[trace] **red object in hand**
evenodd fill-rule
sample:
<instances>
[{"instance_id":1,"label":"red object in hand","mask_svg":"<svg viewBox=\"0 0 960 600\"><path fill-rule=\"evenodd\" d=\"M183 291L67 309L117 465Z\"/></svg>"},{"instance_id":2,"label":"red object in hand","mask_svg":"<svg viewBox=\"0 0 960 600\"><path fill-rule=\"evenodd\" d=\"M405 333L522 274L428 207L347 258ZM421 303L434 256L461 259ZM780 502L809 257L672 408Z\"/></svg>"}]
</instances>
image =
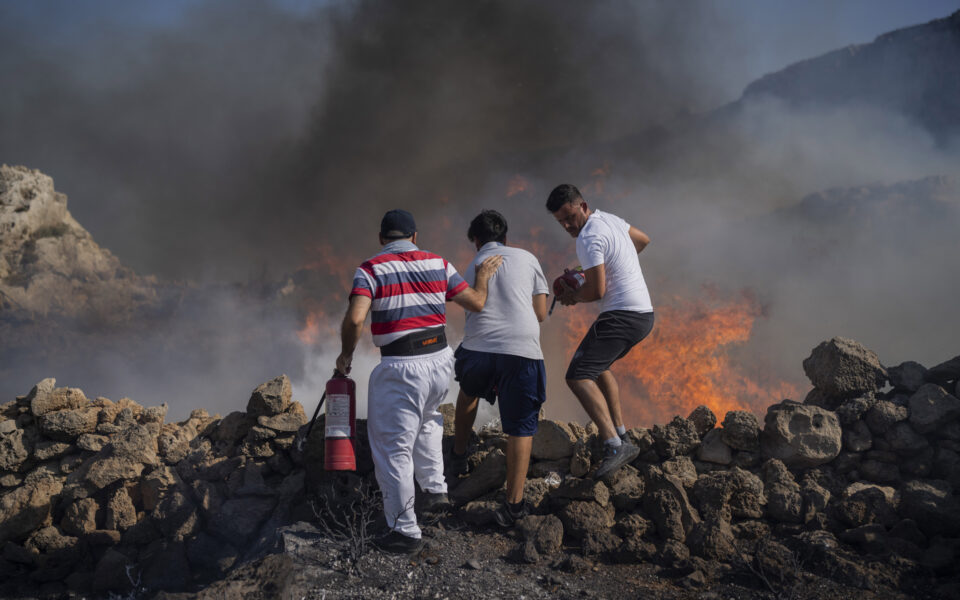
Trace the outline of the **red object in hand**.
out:
<instances>
[{"instance_id":1,"label":"red object in hand","mask_svg":"<svg viewBox=\"0 0 960 600\"><path fill-rule=\"evenodd\" d=\"M561 282L565 282L570 289L575 291L581 287L585 281L585 276L580 266L573 269L565 269L564 274L555 279L553 283L553 291L555 295L561 295L566 291Z\"/></svg>"},{"instance_id":2,"label":"red object in hand","mask_svg":"<svg viewBox=\"0 0 960 600\"><path fill-rule=\"evenodd\" d=\"M356 471L355 447L356 385L352 379L344 375L335 374L326 384L326 402L324 470Z\"/></svg>"}]
</instances>

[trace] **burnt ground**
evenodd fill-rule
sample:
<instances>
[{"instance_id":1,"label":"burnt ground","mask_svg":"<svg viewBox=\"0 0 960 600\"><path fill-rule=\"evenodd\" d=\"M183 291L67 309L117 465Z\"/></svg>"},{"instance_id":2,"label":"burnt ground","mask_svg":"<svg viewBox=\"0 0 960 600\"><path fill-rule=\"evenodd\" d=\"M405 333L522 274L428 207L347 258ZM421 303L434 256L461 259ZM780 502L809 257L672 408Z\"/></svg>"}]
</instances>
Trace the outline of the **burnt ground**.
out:
<instances>
[{"instance_id":1,"label":"burnt ground","mask_svg":"<svg viewBox=\"0 0 960 600\"><path fill-rule=\"evenodd\" d=\"M864 560L863 571L872 573L870 589L843 584L844 576L823 577L824 565L808 568L801 557L784 572L767 572L745 562L732 565L691 559L666 569L653 563L623 564L583 557L579 545L567 544L556 555L543 557L537 564L525 564L515 558L517 545L513 532L468 526L452 515L423 524L425 547L418 555L404 556L392 555L367 547L355 561L349 557L348 543L331 540L310 524L302 523L279 530L276 552L234 568L227 577L192 592L150 594L145 591L130 596L168 600L236 598L263 599L342 599L365 598L417 599L532 598L627 598L723 600L758 599L891 599L960 597L960 589L921 574L905 583L895 559Z\"/></svg>"}]
</instances>

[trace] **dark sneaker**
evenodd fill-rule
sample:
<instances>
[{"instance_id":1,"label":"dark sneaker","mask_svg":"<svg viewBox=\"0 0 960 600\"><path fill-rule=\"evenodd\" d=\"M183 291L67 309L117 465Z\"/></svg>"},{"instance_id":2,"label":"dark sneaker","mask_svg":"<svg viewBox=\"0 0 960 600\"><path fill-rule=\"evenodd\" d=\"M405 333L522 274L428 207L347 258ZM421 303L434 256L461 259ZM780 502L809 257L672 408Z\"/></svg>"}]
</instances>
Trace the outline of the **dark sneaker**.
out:
<instances>
[{"instance_id":1,"label":"dark sneaker","mask_svg":"<svg viewBox=\"0 0 960 600\"><path fill-rule=\"evenodd\" d=\"M391 530L387 533L373 540L373 545L380 550L385 552L397 554L411 554L423 549L423 543L422 539L410 537L396 531Z\"/></svg>"},{"instance_id":2,"label":"dark sneaker","mask_svg":"<svg viewBox=\"0 0 960 600\"><path fill-rule=\"evenodd\" d=\"M616 447L605 445L605 455L594 476L595 479L599 479L609 474L616 472L619 468L635 459L639 454L639 448L627 442L622 442L620 446Z\"/></svg>"},{"instance_id":3,"label":"dark sneaker","mask_svg":"<svg viewBox=\"0 0 960 600\"><path fill-rule=\"evenodd\" d=\"M452 506L450 501L446 493L425 493L422 498L421 505L421 512L427 514L435 514L448 512Z\"/></svg>"},{"instance_id":4,"label":"dark sneaker","mask_svg":"<svg viewBox=\"0 0 960 600\"><path fill-rule=\"evenodd\" d=\"M450 467L450 474L456 477L467 474L469 471L468 454L466 451L462 456L452 452L451 454Z\"/></svg>"},{"instance_id":5,"label":"dark sneaker","mask_svg":"<svg viewBox=\"0 0 960 600\"><path fill-rule=\"evenodd\" d=\"M508 503L504 502L495 512L494 516L496 521L499 526L506 528L512 527L517 521L529 515L531 511L528 503L525 500L520 503L519 509L513 509Z\"/></svg>"}]
</instances>

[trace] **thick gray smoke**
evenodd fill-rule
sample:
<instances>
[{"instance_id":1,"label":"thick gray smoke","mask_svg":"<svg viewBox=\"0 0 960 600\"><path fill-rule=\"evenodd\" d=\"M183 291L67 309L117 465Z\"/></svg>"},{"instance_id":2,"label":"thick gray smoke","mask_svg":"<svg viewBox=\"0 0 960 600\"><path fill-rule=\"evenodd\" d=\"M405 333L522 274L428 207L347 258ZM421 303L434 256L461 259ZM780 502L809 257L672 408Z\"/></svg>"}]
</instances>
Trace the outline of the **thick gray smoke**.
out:
<instances>
[{"instance_id":1,"label":"thick gray smoke","mask_svg":"<svg viewBox=\"0 0 960 600\"><path fill-rule=\"evenodd\" d=\"M71 210L101 244L142 273L202 281L260 279L280 285L290 279L335 321L343 299L343 282L358 261L375 251L377 221L384 210L404 205L419 216L422 246L449 256L462 269L471 255L464 234L468 221L480 208L497 208L510 220L511 239L537 250L549 276L575 261L571 241L542 207L546 195L557 182L577 183L593 205L616 212L653 236L642 262L656 303L667 304L673 294L695 299L707 283L734 297L747 286L764 305L751 342L740 350L740 362L798 382L800 361L820 340L841 334L861 340L892 364L908 359L937 362L959 351L944 326L960 288L956 267L938 263L958 254L956 239L913 244L909 255L897 251L899 239L925 240L932 217L923 213L865 240L854 231L803 231L803 252L772 252L797 242L798 217L774 212L824 188L891 183L951 172L957 163L956 148L904 113L903 106L801 106L762 96L703 117L729 96L726 72L712 51L736 46L734 19L707 6L671 3L361 1L294 12L268 2L202 3L164 27L104 28L95 35L40 47L10 19L0 19L0 80L19 82L0 91L0 161L41 168L71 197ZM190 360L170 359L194 334L196 310L180 318L165 352L143 351L152 371L190 380L190 393L173 415L197 406L228 407L209 401L231 376L249 390L277 366L314 393L340 344L326 335L306 361L291 337L306 313L271 309L267 319L248 298L238 302L218 291L227 308L205 326L223 360L189 373ZM130 386L130 396L146 383L151 398L170 397L162 377L139 378L135 361L102 359L96 371ZM554 416L577 414L561 382L565 350L547 356ZM544 328L544 344L556 349L564 337L565 313L559 312ZM235 332L260 319L237 345Z\"/></svg>"}]
</instances>

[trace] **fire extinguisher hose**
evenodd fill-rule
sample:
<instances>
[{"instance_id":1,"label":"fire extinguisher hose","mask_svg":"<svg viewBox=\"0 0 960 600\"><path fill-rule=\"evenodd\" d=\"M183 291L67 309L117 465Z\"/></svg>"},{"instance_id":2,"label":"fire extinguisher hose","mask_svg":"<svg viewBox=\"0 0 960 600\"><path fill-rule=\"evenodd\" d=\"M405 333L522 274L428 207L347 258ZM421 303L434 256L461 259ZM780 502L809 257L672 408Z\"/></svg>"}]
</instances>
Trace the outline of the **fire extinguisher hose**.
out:
<instances>
[{"instance_id":1,"label":"fire extinguisher hose","mask_svg":"<svg viewBox=\"0 0 960 600\"><path fill-rule=\"evenodd\" d=\"M297 440L297 448L302 451L304 443L310 436L315 423L326 397L326 389L325 389L312 417L305 435ZM334 371L334 377L338 376L342 376L336 368Z\"/></svg>"}]
</instances>

